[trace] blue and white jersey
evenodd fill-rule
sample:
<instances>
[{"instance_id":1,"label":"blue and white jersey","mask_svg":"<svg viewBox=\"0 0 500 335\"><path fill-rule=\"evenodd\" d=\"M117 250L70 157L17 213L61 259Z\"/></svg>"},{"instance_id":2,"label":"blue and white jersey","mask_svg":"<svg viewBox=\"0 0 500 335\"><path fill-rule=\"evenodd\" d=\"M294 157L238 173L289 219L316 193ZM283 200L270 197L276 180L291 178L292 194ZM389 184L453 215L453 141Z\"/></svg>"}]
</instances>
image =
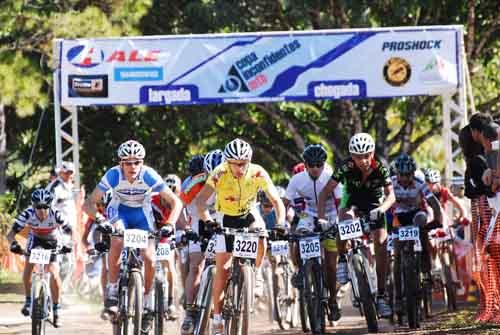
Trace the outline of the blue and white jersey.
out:
<instances>
[{"instance_id":1,"label":"blue and white jersey","mask_svg":"<svg viewBox=\"0 0 500 335\"><path fill-rule=\"evenodd\" d=\"M408 212L420 209L423 209L423 205L422 200L427 199L433 196L432 192L429 189L424 181L416 177L414 177L412 182L407 186L403 186L398 183L397 175L391 177L396 200L396 201L393 207L395 214L399 214Z\"/></svg>"},{"instance_id":2,"label":"blue and white jersey","mask_svg":"<svg viewBox=\"0 0 500 335\"><path fill-rule=\"evenodd\" d=\"M151 206L151 192L161 192L167 187L164 181L158 173L153 169L144 165L139 173L138 177L131 184L126 178L122 171L120 166L116 166L107 171L97 186L101 191L105 192L111 190L113 195L111 203L119 204L134 208L147 206Z\"/></svg>"},{"instance_id":3,"label":"blue and white jersey","mask_svg":"<svg viewBox=\"0 0 500 335\"><path fill-rule=\"evenodd\" d=\"M125 177L120 166L116 166L107 171L97 186L101 191L105 192L111 189L112 195L112 199L107 208L107 217L112 222L120 220L125 229L139 229L151 231L155 230L154 225L154 219L151 201L152 193L164 191L168 187L159 174L153 169L144 165L135 180L131 184Z\"/></svg>"},{"instance_id":4,"label":"blue and white jersey","mask_svg":"<svg viewBox=\"0 0 500 335\"><path fill-rule=\"evenodd\" d=\"M14 223L13 229L16 233L20 232L23 228L27 227L31 228L30 234L43 239L59 239L59 229L69 232L71 231L69 222L62 212L54 209L50 209L48 217L43 222L36 216L35 209L30 206L17 216Z\"/></svg>"}]
</instances>

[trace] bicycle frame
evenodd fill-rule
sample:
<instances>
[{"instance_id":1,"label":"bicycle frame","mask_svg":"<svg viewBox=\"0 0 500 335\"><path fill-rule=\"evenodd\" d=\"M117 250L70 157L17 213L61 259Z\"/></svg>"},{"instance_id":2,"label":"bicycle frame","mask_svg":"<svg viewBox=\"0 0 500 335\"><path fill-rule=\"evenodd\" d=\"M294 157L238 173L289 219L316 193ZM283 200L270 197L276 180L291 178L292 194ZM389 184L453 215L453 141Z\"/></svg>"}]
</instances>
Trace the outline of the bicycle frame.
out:
<instances>
[{"instance_id":1,"label":"bicycle frame","mask_svg":"<svg viewBox=\"0 0 500 335\"><path fill-rule=\"evenodd\" d=\"M360 255L363 261L363 265L366 273L370 290L374 300L377 293L378 288L377 275L376 275L374 259L371 255L371 251L367 244L366 240L360 239L351 239L351 247L346 254L347 258L348 271L350 280L352 284L352 288L354 293L355 299L359 300L360 295L358 281L355 270L354 271L353 261L354 255Z\"/></svg>"}]
</instances>

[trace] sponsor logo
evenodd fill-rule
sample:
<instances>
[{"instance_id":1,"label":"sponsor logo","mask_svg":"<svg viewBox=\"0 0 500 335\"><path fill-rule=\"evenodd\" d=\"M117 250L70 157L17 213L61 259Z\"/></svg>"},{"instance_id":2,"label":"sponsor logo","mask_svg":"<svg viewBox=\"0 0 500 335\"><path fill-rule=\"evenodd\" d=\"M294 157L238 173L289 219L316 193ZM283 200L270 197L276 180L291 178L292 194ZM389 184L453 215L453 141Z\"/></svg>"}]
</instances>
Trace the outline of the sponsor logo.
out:
<instances>
[{"instance_id":1,"label":"sponsor logo","mask_svg":"<svg viewBox=\"0 0 500 335\"><path fill-rule=\"evenodd\" d=\"M321 81L311 82L308 86L308 96L314 98L325 98L336 99L345 98L366 97L366 85L365 81L361 80L340 80L338 81Z\"/></svg>"},{"instance_id":2,"label":"sponsor logo","mask_svg":"<svg viewBox=\"0 0 500 335\"><path fill-rule=\"evenodd\" d=\"M398 87L402 86L408 82L411 76L411 68L409 63L405 59L398 57L393 57L388 60L384 66L383 70L383 74L386 82L392 86Z\"/></svg>"},{"instance_id":3,"label":"sponsor logo","mask_svg":"<svg viewBox=\"0 0 500 335\"><path fill-rule=\"evenodd\" d=\"M103 62L104 58L104 52L99 48L82 45L78 45L69 49L67 53L67 60L73 65L77 67L84 68L91 68L97 66Z\"/></svg>"},{"instance_id":4,"label":"sponsor logo","mask_svg":"<svg viewBox=\"0 0 500 335\"><path fill-rule=\"evenodd\" d=\"M220 87L218 92L221 93L246 92L254 91L260 87L268 83L268 79L264 72L287 57L292 54L302 46L298 40L293 40L292 42L286 43L279 49L270 52L264 55L259 57L256 52L252 52L239 59L231 66L224 82Z\"/></svg>"},{"instance_id":5,"label":"sponsor logo","mask_svg":"<svg viewBox=\"0 0 500 335\"><path fill-rule=\"evenodd\" d=\"M68 62L77 67L84 68L90 68L95 67L103 63L131 63L135 64L144 63L150 63L159 61L162 56L161 50L140 49L122 50L115 50L106 56L103 50L95 46L82 45L78 45L69 49L66 55Z\"/></svg>"},{"instance_id":6,"label":"sponsor logo","mask_svg":"<svg viewBox=\"0 0 500 335\"><path fill-rule=\"evenodd\" d=\"M161 86L144 86L140 88L140 104L158 105L179 104L188 103L198 98L198 88L193 85L165 85Z\"/></svg>"},{"instance_id":7,"label":"sponsor logo","mask_svg":"<svg viewBox=\"0 0 500 335\"><path fill-rule=\"evenodd\" d=\"M382 45L382 51L405 51L422 50L426 50L441 49L442 40L413 40L411 41L384 41Z\"/></svg>"},{"instance_id":8,"label":"sponsor logo","mask_svg":"<svg viewBox=\"0 0 500 335\"><path fill-rule=\"evenodd\" d=\"M108 98L108 75L68 75L68 91L69 97L86 98L86 97L101 98Z\"/></svg>"},{"instance_id":9,"label":"sponsor logo","mask_svg":"<svg viewBox=\"0 0 500 335\"><path fill-rule=\"evenodd\" d=\"M114 69L114 81L157 81L163 80L163 67L118 67Z\"/></svg>"},{"instance_id":10,"label":"sponsor logo","mask_svg":"<svg viewBox=\"0 0 500 335\"><path fill-rule=\"evenodd\" d=\"M425 66L419 75L419 79L424 83L430 84L434 83L438 83L447 82L452 80L454 71L455 71L453 66L445 60L436 54Z\"/></svg>"}]
</instances>

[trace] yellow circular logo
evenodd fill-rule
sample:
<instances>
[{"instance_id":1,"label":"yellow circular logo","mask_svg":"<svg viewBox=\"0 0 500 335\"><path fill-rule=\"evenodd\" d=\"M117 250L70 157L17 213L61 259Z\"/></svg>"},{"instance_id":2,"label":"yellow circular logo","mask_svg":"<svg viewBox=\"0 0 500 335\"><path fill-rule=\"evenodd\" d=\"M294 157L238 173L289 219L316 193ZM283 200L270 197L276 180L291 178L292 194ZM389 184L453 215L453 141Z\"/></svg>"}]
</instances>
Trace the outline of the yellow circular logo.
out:
<instances>
[{"instance_id":1,"label":"yellow circular logo","mask_svg":"<svg viewBox=\"0 0 500 335\"><path fill-rule=\"evenodd\" d=\"M397 87L402 86L407 83L411 76L411 68L409 63L405 59L397 57L393 57L388 60L384 66L383 72L385 80L391 85Z\"/></svg>"}]
</instances>

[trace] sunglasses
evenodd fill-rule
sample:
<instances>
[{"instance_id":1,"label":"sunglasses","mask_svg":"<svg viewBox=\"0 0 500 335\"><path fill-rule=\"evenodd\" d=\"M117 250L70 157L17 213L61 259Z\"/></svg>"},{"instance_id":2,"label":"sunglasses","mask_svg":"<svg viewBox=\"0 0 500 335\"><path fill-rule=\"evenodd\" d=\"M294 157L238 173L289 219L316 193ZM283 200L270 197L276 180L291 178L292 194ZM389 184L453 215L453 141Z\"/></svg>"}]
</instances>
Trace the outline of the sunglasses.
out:
<instances>
[{"instance_id":1,"label":"sunglasses","mask_svg":"<svg viewBox=\"0 0 500 335\"><path fill-rule=\"evenodd\" d=\"M246 166L249 163L247 162L237 163L233 162L229 162L230 165L236 166L241 168Z\"/></svg>"},{"instance_id":2,"label":"sunglasses","mask_svg":"<svg viewBox=\"0 0 500 335\"><path fill-rule=\"evenodd\" d=\"M48 209L51 207L48 205L36 205L35 208L38 209Z\"/></svg>"},{"instance_id":3,"label":"sunglasses","mask_svg":"<svg viewBox=\"0 0 500 335\"><path fill-rule=\"evenodd\" d=\"M324 163L310 163L312 164L307 164L307 167L312 168L320 168L324 166Z\"/></svg>"},{"instance_id":4,"label":"sunglasses","mask_svg":"<svg viewBox=\"0 0 500 335\"><path fill-rule=\"evenodd\" d=\"M126 166L137 166L143 163L143 161L141 160L136 160L134 161L121 161L121 163L122 163Z\"/></svg>"}]
</instances>

